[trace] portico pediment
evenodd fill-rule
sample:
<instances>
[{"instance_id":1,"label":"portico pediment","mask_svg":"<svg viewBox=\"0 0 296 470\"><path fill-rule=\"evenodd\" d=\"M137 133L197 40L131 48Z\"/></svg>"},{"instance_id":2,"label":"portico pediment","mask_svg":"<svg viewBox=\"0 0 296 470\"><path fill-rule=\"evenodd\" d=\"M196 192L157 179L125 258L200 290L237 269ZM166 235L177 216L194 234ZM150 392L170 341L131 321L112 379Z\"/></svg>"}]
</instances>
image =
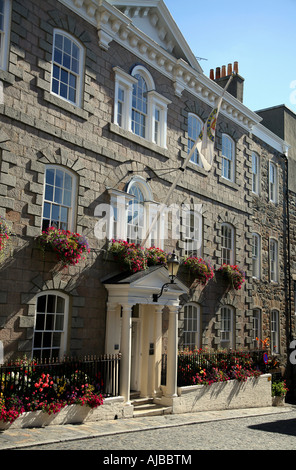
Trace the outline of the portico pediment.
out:
<instances>
[{"instance_id":1,"label":"portico pediment","mask_svg":"<svg viewBox=\"0 0 296 470\"><path fill-rule=\"evenodd\" d=\"M103 282L109 294L108 301L121 304L125 303L132 304L156 304L153 301L153 294L158 294L161 290L163 285L170 282L167 269L161 266L155 266L134 274L123 273L116 275L104 280ZM177 278L173 284L170 283L164 290L162 296L158 299L158 303L162 305L174 305L179 303L179 296L187 292L188 288Z\"/></svg>"}]
</instances>

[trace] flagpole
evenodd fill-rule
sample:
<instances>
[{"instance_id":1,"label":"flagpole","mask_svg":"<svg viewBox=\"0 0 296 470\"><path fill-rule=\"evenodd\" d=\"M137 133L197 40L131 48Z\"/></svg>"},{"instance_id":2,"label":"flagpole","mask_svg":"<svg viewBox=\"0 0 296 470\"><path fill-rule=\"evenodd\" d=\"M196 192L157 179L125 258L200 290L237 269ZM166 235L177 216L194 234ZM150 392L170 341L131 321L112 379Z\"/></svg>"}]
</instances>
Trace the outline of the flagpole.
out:
<instances>
[{"instance_id":1,"label":"flagpole","mask_svg":"<svg viewBox=\"0 0 296 470\"><path fill-rule=\"evenodd\" d=\"M142 245L144 246L147 241L150 234L160 217L163 211L166 207L172 193L176 187L182 174L183 174L193 154L196 149L200 139L199 135L190 151L190 152L187 156L183 164L179 169L179 173L172 184L170 189L166 197L164 202L161 204L160 209L154 219L151 225L146 233L145 238ZM224 95L233 77L233 73L229 79L218 101L218 108L220 108L222 101ZM205 127L204 130L205 132Z\"/></svg>"}]
</instances>

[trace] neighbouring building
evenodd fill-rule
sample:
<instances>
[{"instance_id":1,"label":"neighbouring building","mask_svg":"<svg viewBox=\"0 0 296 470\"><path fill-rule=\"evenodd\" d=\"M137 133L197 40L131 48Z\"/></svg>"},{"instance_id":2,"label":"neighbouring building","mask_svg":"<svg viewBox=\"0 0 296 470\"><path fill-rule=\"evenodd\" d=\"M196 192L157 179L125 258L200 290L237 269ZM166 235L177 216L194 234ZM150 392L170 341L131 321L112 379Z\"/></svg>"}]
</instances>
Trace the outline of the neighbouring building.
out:
<instances>
[{"instance_id":1,"label":"neighbouring building","mask_svg":"<svg viewBox=\"0 0 296 470\"><path fill-rule=\"evenodd\" d=\"M0 165L0 214L12 230L12 246L0 266L0 339L6 359L19 357L122 353L121 393L128 402L131 388L149 396L173 396L176 392L176 359L178 347L253 350L266 338L270 338L272 353L287 359L287 345L294 327L287 313L287 254L289 249L286 200L288 139L262 125L262 118L243 104L243 78L237 73L224 97L217 123L213 169L209 173L203 168L198 152L194 153L159 218L149 230L177 175L233 70L238 71L237 64L219 68L207 78L162 0L132 2L116 0L28 0L25 4L16 0L0 0ZM169 284L156 303L153 298L169 280L167 269L159 264L136 273L124 272L107 248L113 239L155 246L168 253L174 250L179 260L192 256L207 260L217 273L206 285L196 284L182 265L175 283ZM52 226L86 237L91 251L77 264L65 267L52 252L41 252L36 241L42 232ZM230 289L218 269L224 264L241 266L246 275L241 290ZM165 390L160 389L161 356L167 352L168 378Z\"/></svg>"}]
</instances>

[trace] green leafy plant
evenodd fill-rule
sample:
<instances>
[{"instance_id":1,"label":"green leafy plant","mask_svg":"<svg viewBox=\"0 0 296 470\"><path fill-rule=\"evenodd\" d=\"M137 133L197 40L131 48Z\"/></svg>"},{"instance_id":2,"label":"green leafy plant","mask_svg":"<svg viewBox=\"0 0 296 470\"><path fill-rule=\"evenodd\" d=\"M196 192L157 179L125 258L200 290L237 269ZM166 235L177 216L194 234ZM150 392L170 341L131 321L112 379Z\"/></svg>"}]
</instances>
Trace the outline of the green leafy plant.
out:
<instances>
[{"instance_id":1,"label":"green leafy plant","mask_svg":"<svg viewBox=\"0 0 296 470\"><path fill-rule=\"evenodd\" d=\"M284 397L289 390L286 385L286 381L284 380L280 381L276 381L272 383L272 396L275 397L275 396Z\"/></svg>"},{"instance_id":2,"label":"green leafy plant","mask_svg":"<svg viewBox=\"0 0 296 470\"><path fill-rule=\"evenodd\" d=\"M44 250L49 249L55 252L58 260L63 262L64 266L71 265L76 265L80 259L85 259L84 255L90 252L89 246L85 236L56 228L50 226L47 230L43 231L41 236L37 237L37 243L40 249Z\"/></svg>"}]
</instances>

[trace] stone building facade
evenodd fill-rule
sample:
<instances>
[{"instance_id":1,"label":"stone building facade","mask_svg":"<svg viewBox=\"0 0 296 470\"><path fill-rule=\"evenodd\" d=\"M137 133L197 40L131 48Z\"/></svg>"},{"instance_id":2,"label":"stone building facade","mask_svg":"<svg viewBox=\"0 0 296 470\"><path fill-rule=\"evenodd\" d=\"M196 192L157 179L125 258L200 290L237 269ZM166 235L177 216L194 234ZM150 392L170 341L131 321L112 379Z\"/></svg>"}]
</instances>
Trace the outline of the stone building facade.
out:
<instances>
[{"instance_id":1,"label":"stone building facade","mask_svg":"<svg viewBox=\"0 0 296 470\"><path fill-rule=\"evenodd\" d=\"M152 6L141 0L135 8L116 0L99 2L82 0L29 0L25 5L17 0L4 0L2 48L6 43L0 74L2 92L0 143L1 153L0 214L12 228L12 248L1 265L0 306L0 338L6 359L35 353L80 355L122 352L151 360L147 350L152 343L159 357L164 350L177 351L173 331L178 332L180 348L189 334L196 347L253 349L255 331L270 336L271 310L279 311L281 330L281 353L285 353L285 279L283 274L285 209L284 203L285 163L282 156L286 143L261 126L259 116L246 108L240 100L226 91L217 123L214 166L209 174L194 158L183 173L169 203L170 209L164 223L168 236L161 237L161 222L146 244L156 243L167 252L175 250L180 260L188 254L187 243L192 234L198 245L195 254L209 260L216 272L224 261L240 265L247 279L240 291L229 290L219 273L205 286L193 286L186 273L180 270L178 291L170 290L154 305L151 298L152 289L160 288L166 277L162 270L145 272L141 278L127 276L116 283L119 267L108 255L108 240L129 234L128 230L136 228L125 218L134 207L132 201L141 196L145 225L136 227L140 242L145 229L149 228L155 210L164 200L187 156L192 138L206 120L222 90L218 82L205 76L162 1L155 1ZM63 267L50 252L42 253L35 243L42 230L54 223L87 237L91 252L78 265ZM277 167L277 202L271 205L268 200L269 160ZM253 232L261 236L260 278L253 279ZM259 153L261 162L261 198L253 192L253 152ZM63 316L63 328L37 326L46 302L47 316ZM270 239L276 240L277 280L273 284L270 277ZM197 225L189 226L190 236L186 235L188 226L186 214L196 207L200 208ZM147 394L151 394L146 377L135 381ZM260 310L262 316L254 324L254 309ZM54 311L49 310L49 302L56 302ZM138 366L138 377L147 366ZM112 207L112 215L108 214L107 206ZM123 366L130 372L130 362ZM192 316L195 326L189 325Z\"/></svg>"}]
</instances>

